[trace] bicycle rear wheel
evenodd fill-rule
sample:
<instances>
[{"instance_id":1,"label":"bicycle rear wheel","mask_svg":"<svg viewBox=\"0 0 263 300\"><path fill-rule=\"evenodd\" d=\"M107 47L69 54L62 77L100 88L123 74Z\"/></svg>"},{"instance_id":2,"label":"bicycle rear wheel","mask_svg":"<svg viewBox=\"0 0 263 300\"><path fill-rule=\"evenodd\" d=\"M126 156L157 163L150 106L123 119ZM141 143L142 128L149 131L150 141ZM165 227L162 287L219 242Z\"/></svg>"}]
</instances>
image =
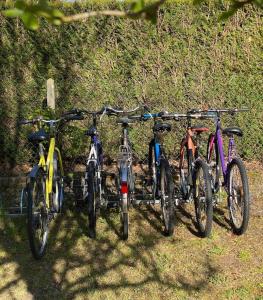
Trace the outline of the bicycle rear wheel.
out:
<instances>
[{"instance_id":1,"label":"bicycle rear wheel","mask_svg":"<svg viewBox=\"0 0 263 300\"><path fill-rule=\"evenodd\" d=\"M120 189L120 205L121 213L120 217L121 225L122 237L123 241L128 239L129 231L129 221L128 210L130 202L129 196L130 191L129 190L129 174L128 169L126 166L121 168L120 173L120 182L121 180Z\"/></svg>"},{"instance_id":2,"label":"bicycle rear wheel","mask_svg":"<svg viewBox=\"0 0 263 300\"><path fill-rule=\"evenodd\" d=\"M196 160L193 176L193 192L195 209L197 224L199 232L202 237L208 237L210 234L212 229L213 213L212 193L211 186L211 178L210 178L207 164L203 161L199 159Z\"/></svg>"},{"instance_id":3,"label":"bicycle rear wheel","mask_svg":"<svg viewBox=\"0 0 263 300\"><path fill-rule=\"evenodd\" d=\"M96 223L97 219L96 194L96 184L95 169L94 162L90 162L87 168L87 176L85 176L87 179L87 185L88 189L85 201L87 201L88 211L88 226L89 230L88 233L91 239L92 238L96 238Z\"/></svg>"},{"instance_id":4,"label":"bicycle rear wheel","mask_svg":"<svg viewBox=\"0 0 263 300\"><path fill-rule=\"evenodd\" d=\"M121 215L121 219L122 233L122 238L123 240L127 240L129 235L129 218L128 213L123 213L122 211Z\"/></svg>"},{"instance_id":5,"label":"bicycle rear wheel","mask_svg":"<svg viewBox=\"0 0 263 300\"><path fill-rule=\"evenodd\" d=\"M48 223L49 225L47 206L46 208L45 189L45 178L43 170L39 169L35 177L36 178L32 178L27 188L28 203L27 212L27 228L29 240L30 248L34 258L37 259L41 259L44 255L46 250L48 235Z\"/></svg>"},{"instance_id":6,"label":"bicycle rear wheel","mask_svg":"<svg viewBox=\"0 0 263 300\"><path fill-rule=\"evenodd\" d=\"M173 235L175 223L175 218L174 199L174 186L168 161L166 159L162 159L160 165L160 179L161 199L161 203L163 219L165 231L165 233L169 236Z\"/></svg>"},{"instance_id":7,"label":"bicycle rear wheel","mask_svg":"<svg viewBox=\"0 0 263 300\"><path fill-rule=\"evenodd\" d=\"M234 158L231 162L228 169L228 203L230 218L232 224L233 230L237 235L241 235L247 230L249 218L249 211L250 207L249 198L249 191L248 180L245 167L242 161L238 158Z\"/></svg>"}]
</instances>

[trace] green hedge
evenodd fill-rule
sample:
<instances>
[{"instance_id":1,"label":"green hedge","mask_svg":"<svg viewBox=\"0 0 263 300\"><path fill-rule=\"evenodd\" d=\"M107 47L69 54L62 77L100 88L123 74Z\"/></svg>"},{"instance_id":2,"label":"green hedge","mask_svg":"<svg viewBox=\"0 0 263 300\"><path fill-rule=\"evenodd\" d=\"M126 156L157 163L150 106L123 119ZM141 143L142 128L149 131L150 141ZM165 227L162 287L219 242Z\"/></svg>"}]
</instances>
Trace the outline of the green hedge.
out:
<instances>
[{"instance_id":1,"label":"green hedge","mask_svg":"<svg viewBox=\"0 0 263 300\"><path fill-rule=\"evenodd\" d=\"M16 163L28 158L23 149L24 136L18 124L18 119L43 113L43 101L46 96L46 80L50 77L55 78L58 94L56 114L73 107L83 107L97 109L106 104L130 108L143 101L147 101L154 110L166 110L183 112L190 108L225 107L249 107L251 112L238 115L236 119L223 118L223 125L240 125L245 132L240 147L241 154L247 159L262 159L263 149L262 52L262 19L259 11L250 8L246 11L240 11L231 19L223 23L218 21L218 17L224 8L223 4L209 4L197 7L182 2L178 3L170 1L160 11L160 18L156 27L148 22L106 17L91 19L85 22L64 25L60 27L52 27L44 22L38 32L27 31L18 20L9 20L0 15L0 121L0 150L1 160ZM63 153L68 157L73 157L81 153L86 146L86 140L83 136L84 125L76 124L65 130ZM118 145L119 129L112 119L109 123L106 117L101 126L101 133L107 153L114 157ZM136 150L142 157L147 151L146 146L151 133L149 123L136 126L130 131ZM105 7L114 7L112 3L106 1L96 4L93 0L92 4L76 4L66 5L62 8L69 13ZM173 154L178 150L178 143L183 133L182 126L177 123L174 127L174 133L167 137L167 145Z\"/></svg>"}]
</instances>

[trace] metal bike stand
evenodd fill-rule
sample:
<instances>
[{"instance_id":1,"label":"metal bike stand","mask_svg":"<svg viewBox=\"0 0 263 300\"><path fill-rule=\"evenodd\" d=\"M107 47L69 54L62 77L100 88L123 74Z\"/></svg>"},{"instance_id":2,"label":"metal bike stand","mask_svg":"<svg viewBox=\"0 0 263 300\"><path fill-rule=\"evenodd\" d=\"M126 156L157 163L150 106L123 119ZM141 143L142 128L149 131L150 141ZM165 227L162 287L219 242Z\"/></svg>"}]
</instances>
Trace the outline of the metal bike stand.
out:
<instances>
[{"instance_id":1,"label":"metal bike stand","mask_svg":"<svg viewBox=\"0 0 263 300\"><path fill-rule=\"evenodd\" d=\"M1 199L0 207L4 209L3 210L5 216L11 217L15 217L24 216L27 214L25 213L27 206L26 208L24 201L25 189L24 187L20 193L19 198L19 206L13 206L5 208L3 208L3 203L2 198L1 196L0 200Z\"/></svg>"}]
</instances>

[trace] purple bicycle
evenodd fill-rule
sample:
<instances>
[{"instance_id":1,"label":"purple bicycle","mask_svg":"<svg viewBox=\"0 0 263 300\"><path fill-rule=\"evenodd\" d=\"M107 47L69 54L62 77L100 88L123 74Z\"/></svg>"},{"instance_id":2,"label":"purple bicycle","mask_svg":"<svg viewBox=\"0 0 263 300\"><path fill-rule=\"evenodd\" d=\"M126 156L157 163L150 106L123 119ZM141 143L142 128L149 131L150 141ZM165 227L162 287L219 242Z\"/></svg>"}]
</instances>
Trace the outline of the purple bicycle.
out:
<instances>
[{"instance_id":1,"label":"purple bicycle","mask_svg":"<svg viewBox=\"0 0 263 300\"><path fill-rule=\"evenodd\" d=\"M222 113L228 113L232 115L236 113L249 110L247 109L211 109L203 112L210 116L214 116L216 124L216 128L215 133L210 134L207 146L207 161L210 168L211 176L211 184L214 196L220 190L221 186L224 187L228 197L228 206L231 224L234 232L238 235L243 234L247 229L249 218L249 210L250 202L248 180L245 167L243 161L237 156L236 148L234 140L234 136L242 137L244 132L238 127L230 127L223 129L221 127L220 117ZM228 146L228 155L226 160L225 157L223 143L223 134L229 137ZM216 199L215 204L218 203Z\"/></svg>"}]
</instances>

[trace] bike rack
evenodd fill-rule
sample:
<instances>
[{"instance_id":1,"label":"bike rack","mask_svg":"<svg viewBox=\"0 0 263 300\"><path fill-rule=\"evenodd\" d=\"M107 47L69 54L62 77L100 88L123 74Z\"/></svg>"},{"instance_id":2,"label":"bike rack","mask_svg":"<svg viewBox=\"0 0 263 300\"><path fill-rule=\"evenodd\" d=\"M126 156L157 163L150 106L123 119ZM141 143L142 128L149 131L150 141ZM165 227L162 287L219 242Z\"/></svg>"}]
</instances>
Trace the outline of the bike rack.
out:
<instances>
[{"instance_id":1,"label":"bike rack","mask_svg":"<svg viewBox=\"0 0 263 300\"><path fill-rule=\"evenodd\" d=\"M131 201L132 206L133 205L153 205L160 204L160 199L153 199L152 195L153 194L147 191L147 186L148 178L146 177L140 176L144 178L137 179L139 178L135 172L135 186L139 181L141 184L140 193L134 193L133 198ZM114 208L119 207L119 203L120 201L118 198L118 194L113 194L115 195L107 195L105 199L105 206Z\"/></svg>"},{"instance_id":2,"label":"bike rack","mask_svg":"<svg viewBox=\"0 0 263 300\"><path fill-rule=\"evenodd\" d=\"M5 208L3 206L3 199L1 195L0 196L0 207L2 210L4 215L10 217L14 217L25 216L26 214L25 209L26 211L27 207L24 202L25 202L25 197L24 199L25 192L25 188L23 188L20 193L19 198L19 205L17 206L12 206Z\"/></svg>"}]
</instances>

